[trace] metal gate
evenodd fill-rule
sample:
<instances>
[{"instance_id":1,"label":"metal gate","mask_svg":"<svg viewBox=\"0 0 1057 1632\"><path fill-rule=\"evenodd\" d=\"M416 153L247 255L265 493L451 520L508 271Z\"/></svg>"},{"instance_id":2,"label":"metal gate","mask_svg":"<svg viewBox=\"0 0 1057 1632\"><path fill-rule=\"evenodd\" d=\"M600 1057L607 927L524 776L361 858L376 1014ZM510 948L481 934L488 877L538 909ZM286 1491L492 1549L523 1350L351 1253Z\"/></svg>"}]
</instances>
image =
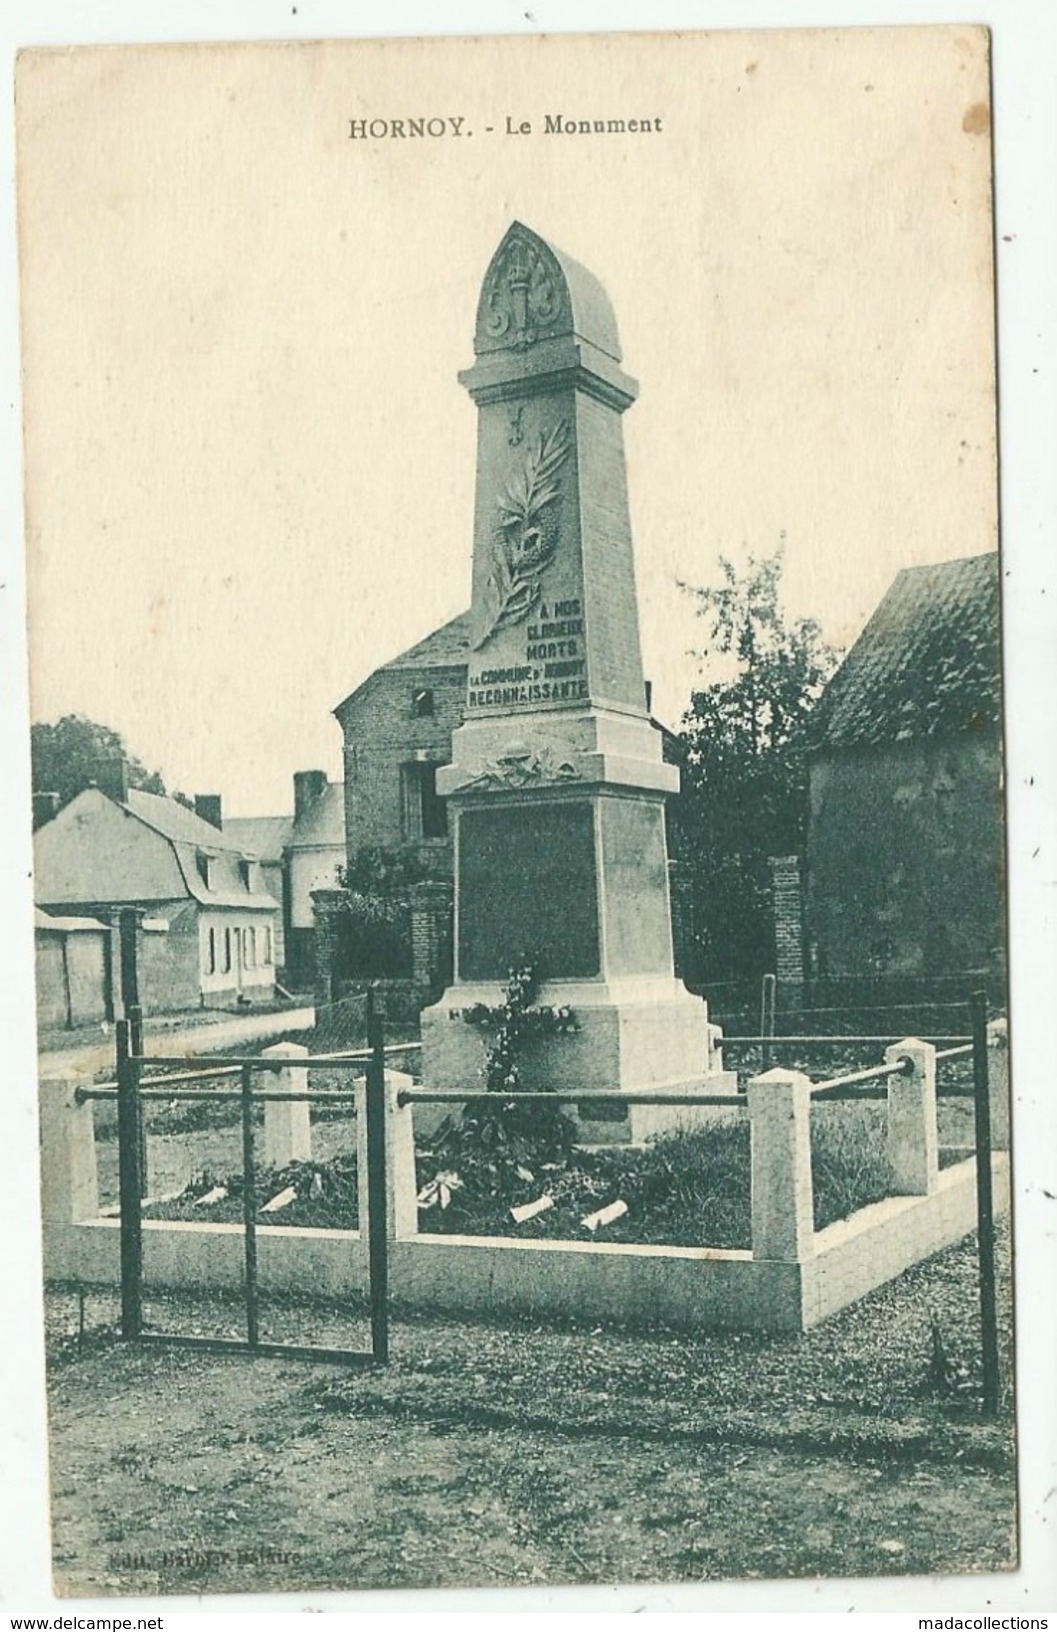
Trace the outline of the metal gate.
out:
<instances>
[{"instance_id":1,"label":"metal gate","mask_svg":"<svg viewBox=\"0 0 1057 1632\"><path fill-rule=\"evenodd\" d=\"M260 1295L258 1282L255 1112L258 1105L280 1101L354 1105L354 1088L296 1093L255 1085L287 1065L270 1056L144 1055L142 1017L138 1006L130 1006L128 1018L118 1021L116 1087L89 1088L81 1091L82 1099L117 1099L119 1162L121 1301L121 1338L130 1341L254 1355L320 1360L358 1365L386 1365L389 1358L388 1254L386 1208L385 1046L383 1021L376 1014L368 992L367 1049L337 1054L304 1056L303 1067L353 1071L366 1065L366 1117L369 1289L371 1348L360 1350L262 1341L260 1334ZM143 1203L145 1188L144 1103L182 1101L238 1101L242 1137L245 1339L207 1337L145 1329L143 1314ZM224 1079L237 1075L238 1087L224 1087ZM220 1080L221 1086L203 1086L207 1079Z\"/></svg>"}]
</instances>

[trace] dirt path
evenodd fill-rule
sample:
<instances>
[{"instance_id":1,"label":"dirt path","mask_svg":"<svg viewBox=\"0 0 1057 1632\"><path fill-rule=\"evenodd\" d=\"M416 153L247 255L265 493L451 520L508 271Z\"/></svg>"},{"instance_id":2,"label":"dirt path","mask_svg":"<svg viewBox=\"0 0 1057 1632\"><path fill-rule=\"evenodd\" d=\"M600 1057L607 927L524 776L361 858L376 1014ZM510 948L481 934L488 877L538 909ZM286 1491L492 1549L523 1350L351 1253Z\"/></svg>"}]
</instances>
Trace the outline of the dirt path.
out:
<instances>
[{"instance_id":1,"label":"dirt path","mask_svg":"<svg viewBox=\"0 0 1057 1632\"><path fill-rule=\"evenodd\" d=\"M1010 1478L987 1468L945 1467L926 1460L858 1462L833 1454L640 1437L442 1424L380 1414L365 1400L334 1411L320 1385L342 1384L343 1373L280 1363L109 1348L58 1371L53 1406L63 1425L52 1444L56 1588L66 1596L435 1585L688 1580L740 1577L947 1572L1001 1568L1009 1559Z\"/></svg>"},{"instance_id":2,"label":"dirt path","mask_svg":"<svg viewBox=\"0 0 1057 1632\"><path fill-rule=\"evenodd\" d=\"M171 1017L147 1018L145 1047L147 1054L177 1054L226 1049L239 1044L260 1041L264 1046L271 1039L311 1028L315 1022L315 1009L307 1007L265 1014L234 1015L228 1018L190 1017L174 1022ZM115 1044L112 1029L109 1035L91 1040L78 1039L69 1047L51 1046L39 1054L39 1075L41 1079L89 1077L114 1065Z\"/></svg>"},{"instance_id":3,"label":"dirt path","mask_svg":"<svg viewBox=\"0 0 1057 1632\"><path fill-rule=\"evenodd\" d=\"M85 1342L78 1342L79 1294L58 1288L47 1295L57 1590L70 1595L604 1581L680 1581L758 1576L953 1573L1009 1568L1015 1560L1011 1402L1006 1391L1001 1421L980 1421L974 1376L979 1348L975 1242L968 1237L802 1337L461 1321L396 1310L392 1366L383 1372L124 1345L114 1340L117 1294L88 1291ZM363 1313L271 1297L264 1300L261 1335L270 1340L367 1348ZM145 1299L148 1330L241 1337L244 1314L238 1297L185 1297L153 1291ZM947 1356L967 1368L968 1392L938 1392L928 1384L933 1329L941 1332ZM999 1226L1002 1345L1007 1388L1010 1374L1009 1235L1005 1220Z\"/></svg>"}]
</instances>

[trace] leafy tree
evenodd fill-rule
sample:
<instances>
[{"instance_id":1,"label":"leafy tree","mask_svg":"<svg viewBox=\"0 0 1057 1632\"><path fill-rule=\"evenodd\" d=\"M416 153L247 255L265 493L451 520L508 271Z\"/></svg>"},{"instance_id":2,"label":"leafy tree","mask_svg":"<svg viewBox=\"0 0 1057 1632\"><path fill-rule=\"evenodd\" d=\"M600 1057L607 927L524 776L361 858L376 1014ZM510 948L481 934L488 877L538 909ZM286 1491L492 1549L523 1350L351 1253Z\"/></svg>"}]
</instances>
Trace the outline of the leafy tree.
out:
<instances>
[{"instance_id":1,"label":"leafy tree","mask_svg":"<svg viewBox=\"0 0 1057 1632\"><path fill-rule=\"evenodd\" d=\"M444 865L422 848L410 845L397 848L369 845L360 848L338 872L339 886L354 895L366 898L379 897L391 900L407 900L411 886L417 882L445 876ZM450 865L446 873L450 877Z\"/></svg>"},{"instance_id":2,"label":"leafy tree","mask_svg":"<svg viewBox=\"0 0 1057 1632\"><path fill-rule=\"evenodd\" d=\"M787 621L781 602L782 549L770 556L749 558L742 573L721 556L718 587L681 586L694 596L707 633L702 660L723 659L724 676L694 692L680 732L683 754L683 793L673 826L674 849L682 864L689 905L689 947L684 949L687 977L699 981L755 976L773 967L774 952L768 857L799 852L803 843L806 818L806 764L797 743L836 659L813 619Z\"/></svg>"},{"instance_id":3,"label":"leafy tree","mask_svg":"<svg viewBox=\"0 0 1057 1632\"><path fill-rule=\"evenodd\" d=\"M140 760L129 753L120 735L110 728L80 715L65 715L54 723L35 722L31 728L32 787L34 793L57 793L60 808L99 778L101 767L123 758L128 768L129 787L165 795L165 786L159 772L147 770ZM188 803L184 795L178 795L182 802Z\"/></svg>"},{"instance_id":4,"label":"leafy tree","mask_svg":"<svg viewBox=\"0 0 1057 1632\"><path fill-rule=\"evenodd\" d=\"M337 968L345 978L409 978L412 968L410 921L411 888L415 883L444 875L437 862L421 850L409 845L395 850L375 845L362 847L338 873L339 887L345 891L337 926Z\"/></svg>"}]
</instances>

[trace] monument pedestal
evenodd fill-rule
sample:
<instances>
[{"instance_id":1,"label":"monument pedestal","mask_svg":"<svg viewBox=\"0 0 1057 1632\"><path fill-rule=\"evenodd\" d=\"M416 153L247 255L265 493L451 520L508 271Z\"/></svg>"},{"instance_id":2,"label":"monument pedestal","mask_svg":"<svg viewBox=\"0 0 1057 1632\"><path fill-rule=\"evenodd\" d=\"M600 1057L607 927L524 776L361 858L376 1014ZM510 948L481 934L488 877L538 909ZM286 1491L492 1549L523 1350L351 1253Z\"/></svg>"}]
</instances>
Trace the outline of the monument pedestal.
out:
<instances>
[{"instance_id":1,"label":"monument pedestal","mask_svg":"<svg viewBox=\"0 0 1057 1632\"><path fill-rule=\"evenodd\" d=\"M647 720L590 709L579 713L470 721L454 735L454 762L438 774L438 787L447 795L456 851L455 983L422 1017L423 1077L430 1085L478 1091L488 1036L461 1016L476 1005L498 1007L510 969L530 964L543 981L537 1002L572 1010L576 1031L526 1040L519 1061L525 1088L609 1092L655 1088L712 1094L737 1092L736 1074L723 1071L706 1005L674 977L665 831L664 797L677 785L678 772L662 760L660 734ZM639 1142L660 1131L699 1124L724 1113L713 1108L629 1106L622 1110L568 1104L586 1143Z\"/></svg>"}]
</instances>

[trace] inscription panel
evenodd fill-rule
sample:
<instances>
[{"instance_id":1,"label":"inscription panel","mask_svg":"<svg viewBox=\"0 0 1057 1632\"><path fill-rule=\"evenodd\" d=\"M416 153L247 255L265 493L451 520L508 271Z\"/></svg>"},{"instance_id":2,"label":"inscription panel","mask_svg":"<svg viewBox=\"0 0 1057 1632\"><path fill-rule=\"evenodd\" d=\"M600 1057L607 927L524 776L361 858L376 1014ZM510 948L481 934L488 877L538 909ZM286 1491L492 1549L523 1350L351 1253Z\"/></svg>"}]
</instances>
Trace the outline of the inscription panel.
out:
<instances>
[{"instance_id":1,"label":"inscription panel","mask_svg":"<svg viewBox=\"0 0 1057 1632\"><path fill-rule=\"evenodd\" d=\"M580 707L589 697L589 670L584 591L580 561L575 402L571 391L561 391L516 402L485 405L480 412L474 558L474 630L467 676L466 715L531 713L563 706Z\"/></svg>"},{"instance_id":2,"label":"inscription panel","mask_svg":"<svg viewBox=\"0 0 1057 1632\"><path fill-rule=\"evenodd\" d=\"M504 980L510 968L530 959L537 959L545 979L588 977L599 974L598 900L593 811L589 801L463 810L458 821L459 877L458 966L462 980Z\"/></svg>"},{"instance_id":3,"label":"inscription panel","mask_svg":"<svg viewBox=\"0 0 1057 1632\"><path fill-rule=\"evenodd\" d=\"M542 704L580 702L588 697L583 613L580 598L563 601L540 601L532 621L522 624L519 632L524 643L516 662L505 661L500 667L473 653L468 673L467 712L499 708L512 712L537 709Z\"/></svg>"}]
</instances>

